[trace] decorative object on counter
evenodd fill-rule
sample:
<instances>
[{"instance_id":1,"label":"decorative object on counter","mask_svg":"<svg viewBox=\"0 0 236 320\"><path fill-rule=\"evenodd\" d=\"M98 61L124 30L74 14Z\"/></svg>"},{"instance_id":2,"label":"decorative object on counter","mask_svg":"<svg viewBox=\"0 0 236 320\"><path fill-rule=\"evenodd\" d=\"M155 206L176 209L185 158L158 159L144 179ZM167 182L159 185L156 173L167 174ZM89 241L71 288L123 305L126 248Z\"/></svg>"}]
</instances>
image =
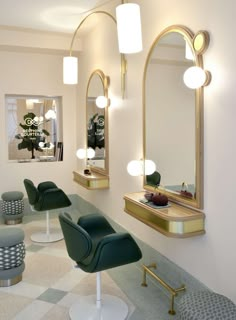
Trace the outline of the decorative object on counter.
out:
<instances>
[{"instance_id":1,"label":"decorative object on counter","mask_svg":"<svg viewBox=\"0 0 236 320\"><path fill-rule=\"evenodd\" d=\"M67 207L71 205L71 201L63 191L63 190L59 189L56 184L50 181L46 181L39 184L37 188L34 185L32 181L28 179L24 179L24 184L28 197L29 203L33 211L46 212L46 232L39 232L31 235L31 241L46 243L55 242L63 239L63 235L61 230L51 232L50 229L49 211L55 209L63 208Z\"/></svg>"},{"instance_id":2,"label":"decorative object on counter","mask_svg":"<svg viewBox=\"0 0 236 320\"><path fill-rule=\"evenodd\" d=\"M179 315L178 320L205 320L209 319L214 320L236 320L236 306L231 300L224 296L210 291L200 291L198 292L191 292L187 294L182 297L179 303Z\"/></svg>"},{"instance_id":3,"label":"decorative object on counter","mask_svg":"<svg viewBox=\"0 0 236 320\"><path fill-rule=\"evenodd\" d=\"M25 256L24 233L20 228L7 228L1 230L0 235L0 287L7 287L16 284L22 280L22 274L25 268L24 258Z\"/></svg>"},{"instance_id":4,"label":"decorative object on counter","mask_svg":"<svg viewBox=\"0 0 236 320\"><path fill-rule=\"evenodd\" d=\"M69 255L79 268L88 273L96 273L97 285L96 295L81 297L78 302L71 306L69 313L71 319L78 319L78 315L81 320L95 319L112 320L122 320L126 319L128 312L128 306L119 298L109 295L101 295L101 271L107 270L112 268L129 264L141 260L142 254L138 246L129 233L119 233L115 231L103 215L96 213L80 217L77 223L73 222L71 216L67 213L59 214L59 219L64 236L67 249Z\"/></svg>"},{"instance_id":5,"label":"decorative object on counter","mask_svg":"<svg viewBox=\"0 0 236 320\"><path fill-rule=\"evenodd\" d=\"M151 201L154 194L154 193L149 192L145 192L144 196L147 201Z\"/></svg>"},{"instance_id":6,"label":"decorative object on counter","mask_svg":"<svg viewBox=\"0 0 236 320\"><path fill-rule=\"evenodd\" d=\"M91 175L91 171L88 169L84 169L84 174L87 175Z\"/></svg>"},{"instance_id":7,"label":"decorative object on counter","mask_svg":"<svg viewBox=\"0 0 236 320\"><path fill-rule=\"evenodd\" d=\"M23 198L24 194L22 192L18 191L10 191L2 194L2 201L3 199L2 206L3 216L6 224L10 225L17 224L22 222L24 206Z\"/></svg>"},{"instance_id":8,"label":"decorative object on counter","mask_svg":"<svg viewBox=\"0 0 236 320\"><path fill-rule=\"evenodd\" d=\"M156 269L157 267L156 263L153 263L148 266L144 265L142 266L143 268L144 273L143 274L143 281L141 285L144 287L147 287L146 276L147 273L153 277L156 280L166 289L171 293L171 306L169 311L167 312L171 315L175 315L176 313L174 309L174 299L178 292L185 291L186 289L185 285L183 285L179 288L175 289L173 288L155 273L150 269ZM183 320L187 320L187 318L183 318ZM195 319L196 318L192 319L195 320Z\"/></svg>"},{"instance_id":9,"label":"decorative object on counter","mask_svg":"<svg viewBox=\"0 0 236 320\"><path fill-rule=\"evenodd\" d=\"M151 200L155 205L162 206L166 206L168 203L168 197L165 195L160 193L156 193L152 196Z\"/></svg>"},{"instance_id":10,"label":"decorative object on counter","mask_svg":"<svg viewBox=\"0 0 236 320\"><path fill-rule=\"evenodd\" d=\"M180 195L188 198L192 199L193 197L192 193L188 191L188 184L184 182L182 184L182 188L180 192Z\"/></svg>"}]
</instances>

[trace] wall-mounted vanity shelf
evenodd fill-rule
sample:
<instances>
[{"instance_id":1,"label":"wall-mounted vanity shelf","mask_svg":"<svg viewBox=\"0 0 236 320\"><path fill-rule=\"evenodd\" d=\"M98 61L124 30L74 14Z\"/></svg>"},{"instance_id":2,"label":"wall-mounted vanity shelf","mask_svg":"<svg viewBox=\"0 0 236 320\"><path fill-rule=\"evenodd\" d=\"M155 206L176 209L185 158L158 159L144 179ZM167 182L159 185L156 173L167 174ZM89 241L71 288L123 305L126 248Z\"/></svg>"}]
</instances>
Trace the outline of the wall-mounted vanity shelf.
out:
<instances>
[{"instance_id":1,"label":"wall-mounted vanity shelf","mask_svg":"<svg viewBox=\"0 0 236 320\"><path fill-rule=\"evenodd\" d=\"M200 235L205 233L204 226L205 214L199 211L192 209L184 207L175 203L171 202L171 206L167 208L159 209L153 208L139 201L144 198L145 192L138 192L136 193L129 193L124 196L125 203L125 207L124 211L149 226L163 234L169 237L180 238L185 238Z\"/></svg>"},{"instance_id":2,"label":"wall-mounted vanity shelf","mask_svg":"<svg viewBox=\"0 0 236 320\"><path fill-rule=\"evenodd\" d=\"M91 190L102 189L108 189L109 187L109 177L105 175L100 174L100 173L93 172L92 171L90 175L84 174L84 172L82 171L73 171L74 181L76 182L87 189Z\"/></svg>"}]
</instances>

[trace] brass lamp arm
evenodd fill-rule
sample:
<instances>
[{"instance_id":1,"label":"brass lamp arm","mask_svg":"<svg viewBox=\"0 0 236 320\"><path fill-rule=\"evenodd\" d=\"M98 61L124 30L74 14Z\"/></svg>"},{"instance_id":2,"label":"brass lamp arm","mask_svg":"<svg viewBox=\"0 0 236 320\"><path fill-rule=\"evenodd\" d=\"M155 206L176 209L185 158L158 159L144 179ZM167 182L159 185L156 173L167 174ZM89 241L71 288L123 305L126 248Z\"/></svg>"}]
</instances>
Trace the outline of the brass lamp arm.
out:
<instances>
[{"instance_id":1,"label":"brass lamp arm","mask_svg":"<svg viewBox=\"0 0 236 320\"><path fill-rule=\"evenodd\" d=\"M87 15L79 24L74 32L71 42L69 54L72 56L72 50L74 42L76 36L78 31L83 24L87 19L89 17L95 14L104 14L109 17L113 20L116 25L117 23L117 22L115 18L109 13L105 11L99 10L97 11L95 11ZM120 70L121 74L121 83L122 99L124 99L125 91L125 78L127 70L127 62L125 58L125 55L121 53L121 66Z\"/></svg>"}]
</instances>

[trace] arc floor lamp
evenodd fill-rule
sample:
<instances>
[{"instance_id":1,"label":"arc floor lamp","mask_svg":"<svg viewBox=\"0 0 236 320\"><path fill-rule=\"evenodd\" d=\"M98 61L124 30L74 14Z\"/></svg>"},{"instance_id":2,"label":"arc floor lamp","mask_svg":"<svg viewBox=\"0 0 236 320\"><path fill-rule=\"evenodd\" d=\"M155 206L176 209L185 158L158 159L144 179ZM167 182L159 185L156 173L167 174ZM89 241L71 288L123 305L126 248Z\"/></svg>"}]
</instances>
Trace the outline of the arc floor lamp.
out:
<instances>
[{"instance_id":1,"label":"arc floor lamp","mask_svg":"<svg viewBox=\"0 0 236 320\"><path fill-rule=\"evenodd\" d=\"M75 38L79 30L86 20L93 15L98 14L103 14L111 18L117 26L117 30L119 51L121 54L121 84L122 98L124 98L125 92L125 78L127 70L127 64L125 54L128 54L140 52L142 49L142 36L141 27L140 8L138 4L132 3L126 3L122 2L116 9L116 18L111 14L105 11L100 10L92 12L85 17L79 24L75 30L72 38L69 52L69 56L64 57L63 62L63 82L66 84L78 84L78 58L72 55L72 51Z\"/></svg>"}]
</instances>

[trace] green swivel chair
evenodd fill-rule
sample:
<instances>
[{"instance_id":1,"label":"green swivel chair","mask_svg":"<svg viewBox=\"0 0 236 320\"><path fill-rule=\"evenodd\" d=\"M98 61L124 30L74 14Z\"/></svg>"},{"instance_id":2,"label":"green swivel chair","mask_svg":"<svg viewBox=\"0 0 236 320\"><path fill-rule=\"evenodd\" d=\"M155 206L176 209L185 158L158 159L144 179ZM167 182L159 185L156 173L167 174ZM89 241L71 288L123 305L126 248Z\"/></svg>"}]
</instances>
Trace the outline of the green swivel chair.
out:
<instances>
[{"instance_id":1,"label":"green swivel chair","mask_svg":"<svg viewBox=\"0 0 236 320\"><path fill-rule=\"evenodd\" d=\"M59 219L64 237L69 257L76 262L77 266L85 272L97 274L97 289L96 296L88 296L80 298L78 302L71 307L69 313L72 320L121 320L126 319L128 312L128 306L119 298L109 295L105 295L101 296L101 271L131 263L138 261L142 256L140 249L129 233L117 233L103 216L99 214L92 214L80 217L77 223L73 222L68 213L59 213Z\"/></svg>"},{"instance_id":2,"label":"green swivel chair","mask_svg":"<svg viewBox=\"0 0 236 320\"><path fill-rule=\"evenodd\" d=\"M156 187L158 187L160 185L161 177L160 173L156 171L154 172L150 175L146 175L146 183L151 186Z\"/></svg>"},{"instance_id":3,"label":"green swivel chair","mask_svg":"<svg viewBox=\"0 0 236 320\"><path fill-rule=\"evenodd\" d=\"M31 206L32 211L46 211L46 232L35 233L31 235L31 240L35 242L53 242L58 241L63 239L63 235L61 230L55 231L50 231L50 227L49 210L63 208L70 206L71 202L64 192L56 186L56 184L50 181L43 182L39 184L37 189L31 180L25 178L24 184L28 197L29 203Z\"/></svg>"}]
</instances>

